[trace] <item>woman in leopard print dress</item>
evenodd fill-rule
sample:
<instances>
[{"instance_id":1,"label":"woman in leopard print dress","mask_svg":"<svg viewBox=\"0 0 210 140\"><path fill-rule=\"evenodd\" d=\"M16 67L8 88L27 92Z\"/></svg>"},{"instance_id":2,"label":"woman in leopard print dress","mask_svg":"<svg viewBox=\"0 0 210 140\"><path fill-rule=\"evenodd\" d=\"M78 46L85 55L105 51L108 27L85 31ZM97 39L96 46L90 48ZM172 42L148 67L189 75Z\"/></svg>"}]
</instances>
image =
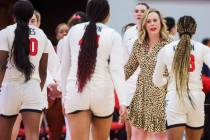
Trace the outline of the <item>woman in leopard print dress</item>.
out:
<instances>
[{"instance_id":1,"label":"woman in leopard print dress","mask_svg":"<svg viewBox=\"0 0 210 140\"><path fill-rule=\"evenodd\" d=\"M166 137L164 133L166 129L165 112L165 99L166 89L162 88L155 87L152 81L152 77L156 62L157 54L161 48L165 45L169 43L168 33L166 30L166 26L164 21L159 11L151 9L146 12L142 21L140 33L139 37L134 44L133 50L127 63L125 66L125 74L126 80L134 73L138 66L140 67L140 73L138 77L137 83L137 87L133 98L128 110L128 118L132 126L132 140L142 139L141 140L146 139L146 135L154 132L156 139L160 139L162 140Z\"/></svg>"}]
</instances>

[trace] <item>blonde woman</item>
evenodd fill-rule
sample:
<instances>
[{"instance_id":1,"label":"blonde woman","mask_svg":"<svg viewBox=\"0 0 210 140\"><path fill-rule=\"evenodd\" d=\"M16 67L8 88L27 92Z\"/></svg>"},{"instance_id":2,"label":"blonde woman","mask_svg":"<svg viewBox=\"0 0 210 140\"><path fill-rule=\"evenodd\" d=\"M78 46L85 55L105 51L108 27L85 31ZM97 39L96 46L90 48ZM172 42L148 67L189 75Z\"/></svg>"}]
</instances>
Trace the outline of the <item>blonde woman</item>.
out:
<instances>
[{"instance_id":1,"label":"blonde woman","mask_svg":"<svg viewBox=\"0 0 210 140\"><path fill-rule=\"evenodd\" d=\"M202 90L201 72L204 62L210 68L210 49L206 46L202 44L191 39L196 31L196 21L190 16L184 16L179 19L178 24L178 31L180 38L180 40L171 43L167 45L159 52L156 66L154 74L153 79L154 84L160 87L168 83L168 90L166 98L167 102L166 113L167 117L167 124L168 132L167 132L169 140L182 140L184 130L186 133L186 140L200 140L203 131L204 119L204 105L205 95ZM167 67L169 74L168 80L165 79L162 74L165 67Z\"/></svg>"},{"instance_id":2,"label":"blonde woman","mask_svg":"<svg viewBox=\"0 0 210 140\"><path fill-rule=\"evenodd\" d=\"M131 124L132 128L132 135L131 140L145 140L148 135L154 134L156 138L162 140L166 137L164 133L166 129L165 126L166 123L165 118L165 95L166 93L165 88L161 88L155 87L152 81L152 77L154 70L157 58L157 54L162 47L168 43L168 33L163 19L159 11L153 9L149 9L145 14L142 20L141 24L141 28L139 32L140 34L139 38L135 41L134 46L129 59L125 67L125 72L126 80L135 72L138 67L140 67L141 71L138 76L137 84L134 96L129 107L128 112L128 118Z\"/></svg>"}]
</instances>

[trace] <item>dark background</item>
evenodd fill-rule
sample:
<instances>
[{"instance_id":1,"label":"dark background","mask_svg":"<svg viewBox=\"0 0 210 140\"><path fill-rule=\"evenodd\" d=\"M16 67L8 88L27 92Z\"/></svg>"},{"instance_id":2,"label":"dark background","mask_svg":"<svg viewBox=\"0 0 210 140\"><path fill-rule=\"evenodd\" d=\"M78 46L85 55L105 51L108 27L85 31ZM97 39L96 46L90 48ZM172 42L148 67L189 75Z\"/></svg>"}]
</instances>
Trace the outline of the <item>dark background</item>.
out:
<instances>
[{"instance_id":1,"label":"dark background","mask_svg":"<svg viewBox=\"0 0 210 140\"><path fill-rule=\"evenodd\" d=\"M47 35L52 42L55 42L55 33L54 31L57 25L62 22L67 22L70 17L77 11L85 11L85 9L87 4L87 0L30 0L33 4L36 10L38 10L41 14L41 27ZM0 0L0 29L1 29L13 23L12 18L12 14L11 12L12 6L16 0Z\"/></svg>"}]
</instances>

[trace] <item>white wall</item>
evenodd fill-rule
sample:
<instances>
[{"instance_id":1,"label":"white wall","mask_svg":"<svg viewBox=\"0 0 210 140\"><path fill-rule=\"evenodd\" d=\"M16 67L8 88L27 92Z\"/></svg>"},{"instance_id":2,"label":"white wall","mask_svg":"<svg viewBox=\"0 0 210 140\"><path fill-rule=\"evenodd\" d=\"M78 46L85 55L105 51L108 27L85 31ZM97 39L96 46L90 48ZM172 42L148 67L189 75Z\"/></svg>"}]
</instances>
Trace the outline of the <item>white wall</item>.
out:
<instances>
[{"instance_id":1,"label":"white wall","mask_svg":"<svg viewBox=\"0 0 210 140\"><path fill-rule=\"evenodd\" d=\"M206 37L210 37L210 1L204 0L153 0L142 0L142 2L146 2L147 3L153 8L160 10L163 16L171 16L178 20L178 18L184 15L189 15L194 17L197 22L198 25L196 35L195 33L194 39L198 40L199 41ZM135 6L136 2L136 0L109 0L110 5L111 9L111 16L110 20L109 25L116 29L117 31L121 32L121 30L122 26L130 22L134 22L133 17L133 10Z\"/></svg>"},{"instance_id":2,"label":"white wall","mask_svg":"<svg viewBox=\"0 0 210 140\"><path fill-rule=\"evenodd\" d=\"M110 26L114 28L118 31L121 32L123 26L128 23L133 22L134 22L133 11L136 4L136 1L134 0L108 0L110 5L111 11L110 19L109 24Z\"/></svg>"}]
</instances>

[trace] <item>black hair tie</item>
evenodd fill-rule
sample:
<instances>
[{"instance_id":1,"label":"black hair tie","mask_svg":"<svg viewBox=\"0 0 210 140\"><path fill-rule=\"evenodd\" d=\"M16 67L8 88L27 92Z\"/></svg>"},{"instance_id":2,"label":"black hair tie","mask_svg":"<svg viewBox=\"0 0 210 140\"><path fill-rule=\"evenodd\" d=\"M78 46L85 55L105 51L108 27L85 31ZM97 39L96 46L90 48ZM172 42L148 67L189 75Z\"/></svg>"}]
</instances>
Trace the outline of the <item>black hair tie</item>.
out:
<instances>
[{"instance_id":1,"label":"black hair tie","mask_svg":"<svg viewBox=\"0 0 210 140\"><path fill-rule=\"evenodd\" d=\"M184 33L180 33L180 36L185 35L189 35L191 38L192 34L193 33L187 32L182 32Z\"/></svg>"}]
</instances>

